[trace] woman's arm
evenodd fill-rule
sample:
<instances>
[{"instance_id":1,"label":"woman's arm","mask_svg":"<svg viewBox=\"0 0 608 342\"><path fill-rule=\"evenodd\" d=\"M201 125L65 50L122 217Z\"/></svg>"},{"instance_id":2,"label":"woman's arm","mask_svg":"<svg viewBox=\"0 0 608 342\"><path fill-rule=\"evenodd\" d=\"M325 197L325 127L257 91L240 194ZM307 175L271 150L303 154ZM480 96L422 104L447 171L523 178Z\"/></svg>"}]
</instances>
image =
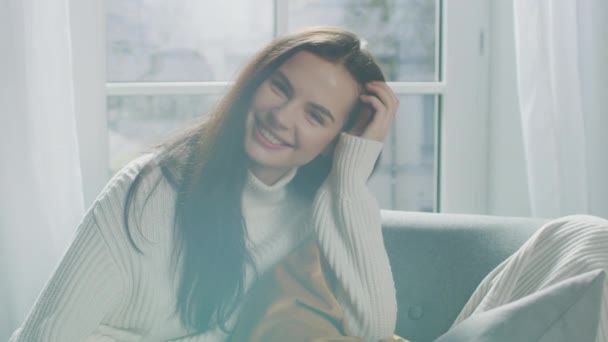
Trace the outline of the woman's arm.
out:
<instances>
[{"instance_id":1,"label":"woman's arm","mask_svg":"<svg viewBox=\"0 0 608 342\"><path fill-rule=\"evenodd\" d=\"M84 341L98 326L104 315L121 300L123 285L116 263L110 254L105 241L101 235L92 210L88 211L78 228L74 239L49 281L42 292L21 328L12 335L11 342L32 341Z\"/></svg>"},{"instance_id":2,"label":"woman's arm","mask_svg":"<svg viewBox=\"0 0 608 342\"><path fill-rule=\"evenodd\" d=\"M397 310L395 288L389 262L382 235L379 205L365 184L382 147L380 142L342 133L334 154L334 163L330 174L317 193L313 205L313 224L321 249L338 280L337 299L344 310L346 323L349 333L371 341L375 341L392 336L395 328Z\"/></svg>"}]
</instances>

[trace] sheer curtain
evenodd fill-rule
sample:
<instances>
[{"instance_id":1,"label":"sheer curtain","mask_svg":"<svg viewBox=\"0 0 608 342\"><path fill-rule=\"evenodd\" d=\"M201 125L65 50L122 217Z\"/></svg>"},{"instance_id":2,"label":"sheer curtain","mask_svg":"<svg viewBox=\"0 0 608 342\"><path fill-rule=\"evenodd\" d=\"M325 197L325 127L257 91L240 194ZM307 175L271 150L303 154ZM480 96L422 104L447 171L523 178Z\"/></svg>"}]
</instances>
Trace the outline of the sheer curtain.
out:
<instances>
[{"instance_id":1,"label":"sheer curtain","mask_svg":"<svg viewBox=\"0 0 608 342\"><path fill-rule=\"evenodd\" d=\"M83 215L84 205L75 114L69 0L0 0L0 43L3 49L0 58L0 182L0 272L3 276L0 282L0 340L8 340L9 335L25 317L64 251Z\"/></svg>"},{"instance_id":2,"label":"sheer curtain","mask_svg":"<svg viewBox=\"0 0 608 342\"><path fill-rule=\"evenodd\" d=\"M552 217L576 213L587 213L608 217L608 156L602 146L608 146L606 112L606 101L608 73L601 56L606 56L607 45L605 37L607 13L606 2L602 0L578 1L574 0L552 1L546 0L540 1L514 0L517 82L523 132L530 201L533 216ZM598 96L603 89L604 96Z\"/></svg>"}]
</instances>

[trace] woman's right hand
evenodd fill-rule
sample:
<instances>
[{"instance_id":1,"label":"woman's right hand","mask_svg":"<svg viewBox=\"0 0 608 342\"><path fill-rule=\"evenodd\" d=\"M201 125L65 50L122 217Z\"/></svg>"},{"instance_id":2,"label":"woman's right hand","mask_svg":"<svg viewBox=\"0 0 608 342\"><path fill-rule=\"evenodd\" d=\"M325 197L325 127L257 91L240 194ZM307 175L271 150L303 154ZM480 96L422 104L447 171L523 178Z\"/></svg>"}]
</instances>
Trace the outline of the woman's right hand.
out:
<instances>
[{"instance_id":1,"label":"woman's right hand","mask_svg":"<svg viewBox=\"0 0 608 342\"><path fill-rule=\"evenodd\" d=\"M383 142L390 132L390 128L399 105L399 100L387 83L382 81L373 81L366 84L365 87L370 94L361 94L360 99L363 103L369 105L364 107L357 122L354 127L349 133L356 136L381 142Z\"/></svg>"}]
</instances>

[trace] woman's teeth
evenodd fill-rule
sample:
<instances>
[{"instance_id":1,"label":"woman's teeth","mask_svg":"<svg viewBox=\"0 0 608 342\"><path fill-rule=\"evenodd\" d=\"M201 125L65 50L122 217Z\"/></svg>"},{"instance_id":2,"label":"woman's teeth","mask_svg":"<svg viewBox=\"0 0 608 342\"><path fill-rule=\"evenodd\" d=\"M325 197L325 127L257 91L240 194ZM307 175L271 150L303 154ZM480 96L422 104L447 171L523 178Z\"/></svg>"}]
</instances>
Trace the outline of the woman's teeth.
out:
<instances>
[{"instance_id":1,"label":"woman's teeth","mask_svg":"<svg viewBox=\"0 0 608 342\"><path fill-rule=\"evenodd\" d=\"M260 133L270 142L273 144L278 145L286 145L281 141L279 140L275 137L271 133L260 126L259 129Z\"/></svg>"}]
</instances>

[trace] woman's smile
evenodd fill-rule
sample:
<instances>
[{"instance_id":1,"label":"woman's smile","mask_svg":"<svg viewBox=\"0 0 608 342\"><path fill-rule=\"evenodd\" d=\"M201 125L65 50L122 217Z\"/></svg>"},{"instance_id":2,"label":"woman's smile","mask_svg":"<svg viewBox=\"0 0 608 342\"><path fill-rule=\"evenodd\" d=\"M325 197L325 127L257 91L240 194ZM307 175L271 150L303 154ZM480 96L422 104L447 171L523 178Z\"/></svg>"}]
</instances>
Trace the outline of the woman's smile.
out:
<instances>
[{"instance_id":1,"label":"woman's smile","mask_svg":"<svg viewBox=\"0 0 608 342\"><path fill-rule=\"evenodd\" d=\"M293 147L293 145L286 142L275 134L269 130L264 127L260 122L260 120L256 118L254 127L255 131L254 134L255 140L259 143L264 147L271 150L282 150Z\"/></svg>"}]
</instances>

